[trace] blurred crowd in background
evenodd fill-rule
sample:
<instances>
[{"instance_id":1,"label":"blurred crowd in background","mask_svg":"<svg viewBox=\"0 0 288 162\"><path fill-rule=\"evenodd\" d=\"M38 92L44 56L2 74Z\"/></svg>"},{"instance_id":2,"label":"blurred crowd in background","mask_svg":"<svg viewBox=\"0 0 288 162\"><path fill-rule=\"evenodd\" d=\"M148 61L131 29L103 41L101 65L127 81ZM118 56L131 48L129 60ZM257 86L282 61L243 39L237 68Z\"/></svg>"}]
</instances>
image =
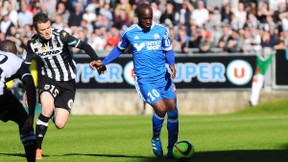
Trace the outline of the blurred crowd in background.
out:
<instances>
[{"instance_id":1,"label":"blurred crowd in background","mask_svg":"<svg viewBox=\"0 0 288 162\"><path fill-rule=\"evenodd\" d=\"M254 53L261 54L263 50L268 48L273 50L286 49L288 42L288 0L274 0L271 2L268 0L144 0L149 3L153 9L154 21L163 25L168 29L175 52L188 54L195 53L244 53L249 54ZM112 48L116 46L123 31L132 24L138 22L134 11L136 7L142 0L29 0L0 0L0 40L9 39L15 42L19 48L17 53L21 54L25 45L34 33L32 22L33 15L38 12L42 12L47 13L51 21L51 28L62 29L82 40L89 43L99 56L106 56ZM73 54L81 54L78 48L72 48Z\"/></svg>"}]
</instances>

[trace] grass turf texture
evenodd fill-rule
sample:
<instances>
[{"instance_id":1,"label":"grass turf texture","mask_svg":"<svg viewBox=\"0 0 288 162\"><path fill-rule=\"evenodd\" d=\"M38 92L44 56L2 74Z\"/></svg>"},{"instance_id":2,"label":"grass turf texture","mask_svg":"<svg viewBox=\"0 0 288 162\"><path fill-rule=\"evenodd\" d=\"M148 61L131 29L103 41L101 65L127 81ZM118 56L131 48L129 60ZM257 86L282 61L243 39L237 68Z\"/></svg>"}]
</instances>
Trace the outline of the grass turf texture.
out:
<instances>
[{"instance_id":1,"label":"grass turf texture","mask_svg":"<svg viewBox=\"0 0 288 162\"><path fill-rule=\"evenodd\" d=\"M224 115L216 115L194 116L182 115L179 117L180 121L180 130L179 139L185 139L191 141L195 148L195 154L190 161L195 162L288 162L288 100L281 100L249 108L235 113ZM164 159L156 159L151 148L152 127L150 115L118 116L75 116L71 115L65 129L61 130L56 129L53 123L49 122L49 127L43 143L43 161L86 161L95 161L100 162L111 161L175 161ZM19 138L17 125L13 122L9 122L5 124L2 121L0 131L0 161L25 161L24 150ZM166 119L162 130L161 137L165 156L167 154L167 138Z\"/></svg>"}]
</instances>

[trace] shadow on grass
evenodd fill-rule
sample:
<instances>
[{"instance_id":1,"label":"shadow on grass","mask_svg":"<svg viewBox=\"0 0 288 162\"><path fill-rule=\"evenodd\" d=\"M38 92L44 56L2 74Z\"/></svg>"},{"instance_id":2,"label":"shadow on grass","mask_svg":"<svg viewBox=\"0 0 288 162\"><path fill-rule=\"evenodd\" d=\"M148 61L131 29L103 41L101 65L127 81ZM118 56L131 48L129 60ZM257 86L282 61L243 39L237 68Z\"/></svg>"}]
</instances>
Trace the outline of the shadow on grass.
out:
<instances>
[{"instance_id":1,"label":"shadow on grass","mask_svg":"<svg viewBox=\"0 0 288 162\"><path fill-rule=\"evenodd\" d=\"M288 160L288 144L282 146L286 148L285 150L243 150L227 151L223 151L201 152L196 152L194 156L190 159L186 160L181 160L182 161L197 162L287 162ZM168 161L180 161L180 160L168 160L164 157L160 159L152 156L145 156L121 155L99 154L91 154L73 153L69 153L71 154L55 155L43 155L44 157L61 156L88 156L118 158L131 159L131 161L149 162ZM25 154L2 153L0 153L0 156L12 156L25 157Z\"/></svg>"},{"instance_id":2,"label":"shadow on grass","mask_svg":"<svg viewBox=\"0 0 288 162\"><path fill-rule=\"evenodd\" d=\"M0 156L12 156L21 157L25 157L26 159L26 154L22 154L8 153L0 153ZM41 155L44 157L49 157L49 155ZM1 162L1 158L0 160Z\"/></svg>"},{"instance_id":3,"label":"shadow on grass","mask_svg":"<svg viewBox=\"0 0 288 162\"><path fill-rule=\"evenodd\" d=\"M190 159L186 160L182 160L181 161L198 162L287 162L288 160L288 145L285 145L287 149L283 150L246 150L224 151L202 152L196 152L194 156ZM75 156L79 155L84 156L96 156L105 157L126 158L131 158L131 161L141 161L145 162L170 161L180 161L180 160L168 160L164 157L160 159L158 158L146 156L113 155L105 154L84 154L73 153L69 154L65 154L64 156Z\"/></svg>"}]
</instances>

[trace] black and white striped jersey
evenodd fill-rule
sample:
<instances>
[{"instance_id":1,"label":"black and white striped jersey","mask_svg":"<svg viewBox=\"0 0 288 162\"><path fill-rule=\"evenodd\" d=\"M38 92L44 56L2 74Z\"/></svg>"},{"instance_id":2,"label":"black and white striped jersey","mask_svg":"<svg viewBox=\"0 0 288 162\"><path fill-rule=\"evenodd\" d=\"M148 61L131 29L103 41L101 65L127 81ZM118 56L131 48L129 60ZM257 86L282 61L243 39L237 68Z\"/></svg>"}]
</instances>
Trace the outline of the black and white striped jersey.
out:
<instances>
[{"instance_id":1,"label":"black and white striped jersey","mask_svg":"<svg viewBox=\"0 0 288 162\"><path fill-rule=\"evenodd\" d=\"M0 96L5 94L6 88L6 82L18 78L22 81L23 78L28 75L31 75L29 68L26 66L23 60L14 54L9 52L1 51L0 52Z\"/></svg>"},{"instance_id":2,"label":"black and white striped jersey","mask_svg":"<svg viewBox=\"0 0 288 162\"><path fill-rule=\"evenodd\" d=\"M82 41L72 36L68 33L63 30L51 29L51 37L49 40L45 40L41 39L37 33L28 41L27 46L23 54L23 58L26 64L30 65L34 55L36 55L40 57L44 65L41 68L41 76L47 77L53 80L58 81L67 81L75 79L76 75L76 63L73 58L73 55L71 51L70 47L74 47L78 48Z\"/></svg>"}]
</instances>

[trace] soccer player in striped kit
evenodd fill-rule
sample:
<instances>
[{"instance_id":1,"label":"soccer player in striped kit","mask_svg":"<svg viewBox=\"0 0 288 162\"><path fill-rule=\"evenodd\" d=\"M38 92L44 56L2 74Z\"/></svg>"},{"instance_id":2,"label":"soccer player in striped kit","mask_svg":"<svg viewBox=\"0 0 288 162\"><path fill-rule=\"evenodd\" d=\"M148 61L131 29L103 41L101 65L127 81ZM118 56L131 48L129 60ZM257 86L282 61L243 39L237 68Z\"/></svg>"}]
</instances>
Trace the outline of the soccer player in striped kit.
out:
<instances>
[{"instance_id":1,"label":"soccer player in striped kit","mask_svg":"<svg viewBox=\"0 0 288 162\"><path fill-rule=\"evenodd\" d=\"M76 78L76 63L73 58L73 55L70 48L75 47L83 50L91 57L91 61L100 59L90 45L71 35L65 31L51 28L51 23L47 15L43 13L36 13L33 18L33 25L37 32L27 43L27 47L24 52L23 57L27 65L30 65L32 60L35 55L41 58L43 65L41 66L41 70L38 87L40 98L40 103L42 107L42 111L36 122L36 140L37 142L36 159L42 159L42 142L48 127L48 122L50 118L58 129L63 129L65 126L72 108L74 100L76 89L75 76Z\"/></svg>"},{"instance_id":2,"label":"soccer player in striped kit","mask_svg":"<svg viewBox=\"0 0 288 162\"><path fill-rule=\"evenodd\" d=\"M172 153L173 145L177 142L179 128L177 104L176 89L172 79L174 79L176 74L175 63L175 56L172 47L169 34L165 27L152 21L153 15L152 8L147 4L143 3L138 5L135 12L138 18L138 23L130 26L122 35L118 44L103 61L94 61L90 63L90 66L95 69L100 68L108 64L121 55L124 50L131 44L131 48L133 57L135 84L136 90L141 98L152 106L155 112L152 119L153 127L152 147L154 153L157 157L161 157L164 155L160 138L160 133L166 113L168 117L167 121L168 137L168 149L167 158L174 158ZM173 74L170 74L167 70L165 64L166 59Z\"/></svg>"}]
</instances>

